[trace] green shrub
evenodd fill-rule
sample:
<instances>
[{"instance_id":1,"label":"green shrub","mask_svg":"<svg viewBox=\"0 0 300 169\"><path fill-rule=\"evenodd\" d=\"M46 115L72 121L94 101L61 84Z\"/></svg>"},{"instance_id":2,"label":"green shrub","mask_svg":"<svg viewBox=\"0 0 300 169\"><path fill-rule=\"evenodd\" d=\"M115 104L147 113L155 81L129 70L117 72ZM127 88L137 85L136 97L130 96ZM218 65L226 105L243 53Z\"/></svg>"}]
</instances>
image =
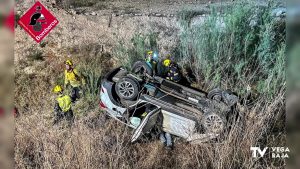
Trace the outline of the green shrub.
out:
<instances>
[{"instance_id":1,"label":"green shrub","mask_svg":"<svg viewBox=\"0 0 300 169\"><path fill-rule=\"evenodd\" d=\"M99 68L95 70L96 67L94 67L90 65L85 65L81 67L81 72L82 72L84 76L86 81L85 90L85 94L89 97L93 99L97 98L99 95L99 89L101 77L101 68L99 71Z\"/></svg>"},{"instance_id":2,"label":"green shrub","mask_svg":"<svg viewBox=\"0 0 300 169\"><path fill-rule=\"evenodd\" d=\"M112 68L111 63L111 58L110 54L103 52L102 46L97 43L88 43L86 44L82 43L82 44L68 48L69 54L71 56L76 68L85 80L86 84L83 87L82 93L83 93L82 97L76 104L75 111L79 115L83 115L91 110L96 108L98 104L99 100L100 89L103 72L107 72ZM62 79L56 83L61 83L61 80L63 80L63 76L56 79Z\"/></svg>"},{"instance_id":3,"label":"green shrub","mask_svg":"<svg viewBox=\"0 0 300 169\"><path fill-rule=\"evenodd\" d=\"M215 9L205 20L203 24L190 27L187 20L183 17L180 22L185 29L180 35L180 42L179 46L180 56L179 60L181 60L183 65L193 65L193 69L198 76L198 81L204 81L211 88L216 87L227 88L231 88L241 94L246 93L246 86L261 86L257 89L260 94L265 94L271 97L283 86L285 81L284 70L284 63L285 57L284 53L285 47L285 30L284 25L278 24L270 15L272 8L271 6L262 8L250 3L237 3L234 7L225 9L224 14L220 14ZM186 16L192 15L187 12ZM251 26L251 22L256 23Z\"/></svg>"},{"instance_id":4,"label":"green shrub","mask_svg":"<svg viewBox=\"0 0 300 169\"><path fill-rule=\"evenodd\" d=\"M39 61L43 61L44 59L43 52L39 50L32 50L28 56L26 57L31 61L35 61L35 60Z\"/></svg>"},{"instance_id":5,"label":"green shrub","mask_svg":"<svg viewBox=\"0 0 300 169\"><path fill-rule=\"evenodd\" d=\"M122 41L121 40L114 49L113 53L116 58L122 63L122 66L129 68L133 65L132 64L138 60L140 60L144 59L147 50L151 50L156 51L158 50L157 37L158 35L154 33L150 33L148 34L143 35L141 34L137 34L131 39L131 43L129 47L126 47L126 44Z\"/></svg>"},{"instance_id":6,"label":"green shrub","mask_svg":"<svg viewBox=\"0 0 300 169\"><path fill-rule=\"evenodd\" d=\"M252 92L265 96L272 99L282 87L285 88L285 76L284 72L285 58L285 25L279 22L275 18L271 16L271 10L275 8L271 4L267 7L258 6L254 3L243 2L245 3L235 3L233 6L222 9L222 14L216 6L201 25L191 25L190 23L192 18L206 12L186 9L178 13L179 19L182 29L179 36L179 43L177 49L172 49L174 58L183 67L190 67L197 79L197 81L205 84L207 90L217 87L225 89L230 89L241 95L248 94L247 86L251 87ZM135 61L144 57L145 51L149 49L158 50L157 38L157 34L137 34L132 39L129 47L120 42L114 50L114 54L125 67L130 67Z\"/></svg>"},{"instance_id":7,"label":"green shrub","mask_svg":"<svg viewBox=\"0 0 300 169\"><path fill-rule=\"evenodd\" d=\"M197 10L191 9L185 8L187 9L183 9L183 10L178 12L177 15L177 16L179 19L180 24L183 26L188 26L190 23L192 18L199 15L205 14L208 12L204 10Z\"/></svg>"},{"instance_id":8,"label":"green shrub","mask_svg":"<svg viewBox=\"0 0 300 169\"><path fill-rule=\"evenodd\" d=\"M43 41L42 42L41 41L39 45L42 49L43 48L47 45L47 42Z\"/></svg>"}]
</instances>

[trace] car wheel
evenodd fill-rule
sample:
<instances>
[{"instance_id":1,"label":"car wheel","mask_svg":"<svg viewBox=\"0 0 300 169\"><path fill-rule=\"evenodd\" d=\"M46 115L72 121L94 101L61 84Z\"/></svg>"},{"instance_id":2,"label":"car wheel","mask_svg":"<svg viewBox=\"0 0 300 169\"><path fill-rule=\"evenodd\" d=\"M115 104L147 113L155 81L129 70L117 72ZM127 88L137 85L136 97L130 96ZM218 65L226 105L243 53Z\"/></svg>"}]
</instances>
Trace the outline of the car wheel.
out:
<instances>
[{"instance_id":1,"label":"car wheel","mask_svg":"<svg viewBox=\"0 0 300 169\"><path fill-rule=\"evenodd\" d=\"M210 99L216 100L217 101L221 101L222 99L222 90L218 88L212 90L208 93L207 97Z\"/></svg>"},{"instance_id":2,"label":"car wheel","mask_svg":"<svg viewBox=\"0 0 300 169\"><path fill-rule=\"evenodd\" d=\"M150 75L148 76L153 76L153 71L151 67L144 61L138 61L134 63L132 67L132 72L136 74L144 76L146 74Z\"/></svg>"},{"instance_id":3,"label":"car wheel","mask_svg":"<svg viewBox=\"0 0 300 169\"><path fill-rule=\"evenodd\" d=\"M117 94L121 99L130 100L134 100L137 96L139 92L139 83L134 80L128 77L123 77L125 78L122 78L116 83L115 88Z\"/></svg>"},{"instance_id":4,"label":"car wheel","mask_svg":"<svg viewBox=\"0 0 300 169\"><path fill-rule=\"evenodd\" d=\"M227 90L223 92L222 93L222 97L224 101L227 105L231 107L232 106L236 104L239 100L238 96L232 93L231 91Z\"/></svg>"},{"instance_id":5,"label":"car wheel","mask_svg":"<svg viewBox=\"0 0 300 169\"><path fill-rule=\"evenodd\" d=\"M215 113L206 113L203 118L202 120L202 124L206 132L217 134L221 133L224 130L225 126L225 122L224 118L223 118L219 115Z\"/></svg>"}]
</instances>

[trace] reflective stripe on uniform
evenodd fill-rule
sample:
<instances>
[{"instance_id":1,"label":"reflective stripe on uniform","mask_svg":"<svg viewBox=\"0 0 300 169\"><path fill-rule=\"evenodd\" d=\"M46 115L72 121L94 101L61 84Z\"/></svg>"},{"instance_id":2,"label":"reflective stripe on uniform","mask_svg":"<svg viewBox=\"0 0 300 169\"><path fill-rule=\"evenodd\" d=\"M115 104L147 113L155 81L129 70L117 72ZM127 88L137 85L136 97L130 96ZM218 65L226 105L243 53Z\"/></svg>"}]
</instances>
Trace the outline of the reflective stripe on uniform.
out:
<instances>
[{"instance_id":1,"label":"reflective stripe on uniform","mask_svg":"<svg viewBox=\"0 0 300 169\"><path fill-rule=\"evenodd\" d=\"M66 95L64 96L60 96L57 98L56 99L57 103L58 101L59 106L63 112L66 112L70 110L71 108L71 100L70 96Z\"/></svg>"},{"instance_id":2,"label":"reflective stripe on uniform","mask_svg":"<svg viewBox=\"0 0 300 169\"><path fill-rule=\"evenodd\" d=\"M176 82L180 81L181 77L181 76L177 67L171 66L170 67L170 68L167 74L167 78L168 80L172 80L172 81Z\"/></svg>"},{"instance_id":3,"label":"reflective stripe on uniform","mask_svg":"<svg viewBox=\"0 0 300 169\"><path fill-rule=\"evenodd\" d=\"M78 87L82 84L81 83L78 73L76 69L73 69L73 70L69 72L68 70L65 70L65 84L71 83L69 84L73 87Z\"/></svg>"}]
</instances>

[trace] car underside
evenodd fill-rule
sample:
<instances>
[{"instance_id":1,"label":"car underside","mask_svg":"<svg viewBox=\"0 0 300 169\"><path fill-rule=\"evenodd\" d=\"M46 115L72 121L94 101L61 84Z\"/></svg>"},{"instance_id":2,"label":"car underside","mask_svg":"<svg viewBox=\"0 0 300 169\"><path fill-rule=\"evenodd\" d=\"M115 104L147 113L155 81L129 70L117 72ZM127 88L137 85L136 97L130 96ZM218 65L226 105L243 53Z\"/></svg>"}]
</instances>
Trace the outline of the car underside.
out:
<instances>
[{"instance_id":1,"label":"car underside","mask_svg":"<svg viewBox=\"0 0 300 169\"><path fill-rule=\"evenodd\" d=\"M135 130L132 138L132 142L136 141L141 135L147 133L154 127L158 125L162 126L162 130L176 136L181 137L193 143L203 142L217 137L225 131L227 122L227 118L238 100L237 96L229 91L224 91L219 89L215 89L207 93L198 89L176 83L154 75L149 70L143 62L139 62L138 66L133 66L133 70L129 71L121 67L116 68L107 74L102 81L100 98L101 98L100 106L108 113L108 115L131 127ZM142 118L142 114L150 107L152 107L151 111L148 111L146 116ZM132 118L140 122L136 124L132 124ZM161 116L163 120L157 120Z\"/></svg>"}]
</instances>

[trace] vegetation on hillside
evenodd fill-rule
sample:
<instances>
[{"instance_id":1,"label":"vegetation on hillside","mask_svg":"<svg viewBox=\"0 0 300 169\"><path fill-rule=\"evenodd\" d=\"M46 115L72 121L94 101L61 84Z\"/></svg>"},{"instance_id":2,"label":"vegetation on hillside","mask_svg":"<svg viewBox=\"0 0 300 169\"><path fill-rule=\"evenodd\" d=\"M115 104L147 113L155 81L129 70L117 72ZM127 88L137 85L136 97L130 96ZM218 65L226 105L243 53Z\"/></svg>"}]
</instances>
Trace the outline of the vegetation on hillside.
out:
<instances>
[{"instance_id":1,"label":"vegetation on hillside","mask_svg":"<svg viewBox=\"0 0 300 169\"><path fill-rule=\"evenodd\" d=\"M149 33L136 35L132 40L131 46L124 46L123 43L117 44L112 54L100 52L98 44L84 44L74 47L71 53L78 68L84 75L87 80L85 95L74 108L76 119L72 128L51 126L52 117L53 98L50 93L53 86L57 83L62 83L63 58L54 59L43 57L43 61L36 67L33 74L26 74L22 68L16 67L16 73L15 104L20 108L21 116L16 120L15 153L16 168L160 168L265 168L269 166L273 168L284 166L284 160L272 159L269 155L261 161L251 157L250 146L268 147L285 145L284 116L285 73L284 69L285 61L285 30L284 23L279 22L271 14L272 6L266 7L260 7L247 3L238 4L223 11L221 16L217 10L212 12L204 21L202 25L191 25L191 14L188 10L178 13L182 29L177 47L171 50L175 60L184 68L192 70L196 78L194 82L195 86L207 90L217 87L234 90L241 98L241 103L236 107L242 118L216 143L222 140L222 144L208 143L197 145L190 145L181 140L176 140L174 151L168 151L163 148L158 140L146 140L130 145L131 130L111 119L106 119L97 106L99 99L99 86L102 76L115 65L120 64L129 67L135 60L143 58L145 51L149 49L158 50L157 34ZM33 55L28 57L26 65L31 64L32 59L41 58Z\"/></svg>"}]
</instances>

